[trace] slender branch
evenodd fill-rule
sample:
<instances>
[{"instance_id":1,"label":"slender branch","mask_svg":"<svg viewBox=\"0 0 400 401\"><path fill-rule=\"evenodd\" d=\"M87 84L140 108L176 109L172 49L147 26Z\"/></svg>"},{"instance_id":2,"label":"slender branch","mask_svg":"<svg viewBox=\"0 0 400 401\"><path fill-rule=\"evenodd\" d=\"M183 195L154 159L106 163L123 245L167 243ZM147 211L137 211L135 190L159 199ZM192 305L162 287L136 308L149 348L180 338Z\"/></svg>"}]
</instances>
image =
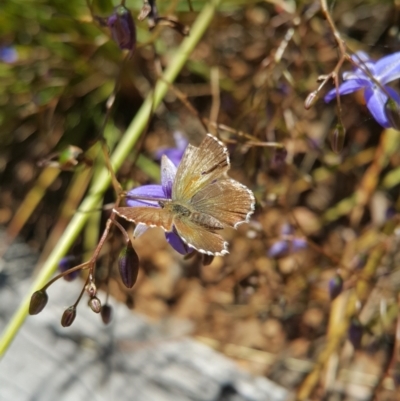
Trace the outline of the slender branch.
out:
<instances>
[{"instance_id":1,"label":"slender branch","mask_svg":"<svg viewBox=\"0 0 400 401\"><path fill-rule=\"evenodd\" d=\"M50 279L57 267L58 262L68 251L83 228L89 216L87 212L75 214L56 247L50 255L33 284L31 291L27 294L16 312L5 329L0 339L0 357L5 353L27 316L31 293L40 288ZM111 160L114 171L118 170L133 148L146 126L150 111L154 101L154 109L158 106L166 94L169 86L163 81L159 81L156 86L154 92L149 94L119 143L112 155ZM191 34L183 40L175 56L164 73L163 80L172 83L180 72L189 56L199 41L212 20L220 0L213 0L206 4L191 28ZM107 168L103 168L93 184L89 193L82 203L80 210L89 211L96 207L110 184L111 179Z\"/></svg>"}]
</instances>

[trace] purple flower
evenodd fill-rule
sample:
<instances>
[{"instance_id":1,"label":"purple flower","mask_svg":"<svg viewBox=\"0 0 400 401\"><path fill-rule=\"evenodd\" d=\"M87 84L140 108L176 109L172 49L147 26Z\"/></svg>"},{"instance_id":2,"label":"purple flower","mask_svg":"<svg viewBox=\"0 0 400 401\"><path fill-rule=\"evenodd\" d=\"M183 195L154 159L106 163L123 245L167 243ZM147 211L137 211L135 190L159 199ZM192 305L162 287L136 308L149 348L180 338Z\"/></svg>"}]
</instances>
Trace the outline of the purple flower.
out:
<instances>
[{"instance_id":1,"label":"purple flower","mask_svg":"<svg viewBox=\"0 0 400 401\"><path fill-rule=\"evenodd\" d=\"M338 91L339 95L343 95L352 93L358 90L364 90L364 97L366 104L374 119L382 126L386 128L392 126L385 110L385 106L388 100L388 94L400 107L400 95L392 88L385 84L400 78L400 52L395 53L384 57L377 61L372 61L365 52L358 52L351 58L358 66L351 72L345 72L343 75L344 82L339 86ZM329 102L336 97L336 87L326 94L325 98L325 102ZM376 82L380 83L379 87ZM367 75L366 71L370 72ZM373 76L374 80L370 77Z\"/></svg>"},{"instance_id":2,"label":"purple flower","mask_svg":"<svg viewBox=\"0 0 400 401\"><path fill-rule=\"evenodd\" d=\"M156 152L155 156L157 160L161 160L162 156L165 155L172 161L175 166L179 165L186 148L188 144L188 141L184 135L180 131L176 131L173 135L174 135L174 140L177 147L169 148L162 148Z\"/></svg>"},{"instance_id":3,"label":"purple flower","mask_svg":"<svg viewBox=\"0 0 400 401\"><path fill-rule=\"evenodd\" d=\"M108 18L94 17L102 26L108 26L111 32L112 38L118 45L120 49L125 49L129 50L134 51L136 47L136 29L134 21L130 12L125 6L121 5L115 7L112 14Z\"/></svg>"},{"instance_id":4,"label":"purple flower","mask_svg":"<svg viewBox=\"0 0 400 401\"><path fill-rule=\"evenodd\" d=\"M3 46L1 47L0 48L0 61L5 62L3 63L11 64L17 61L18 59L18 54L15 48L11 46Z\"/></svg>"},{"instance_id":5,"label":"purple flower","mask_svg":"<svg viewBox=\"0 0 400 401\"><path fill-rule=\"evenodd\" d=\"M69 256L63 257L59 262L58 267L61 273L63 273L70 269L76 265L77 260L76 256L70 255ZM65 275L64 278L67 281L73 281L79 276L80 272L78 270L71 273Z\"/></svg>"},{"instance_id":6,"label":"purple flower","mask_svg":"<svg viewBox=\"0 0 400 401\"><path fill-rule=\"evenodd\" d=\"M272 244L268 251L268 256L274 258L279 258L285 256L291 252L296 252L307 247L307 241L303 238L293 237L293 228L288 224L284 224L281 228L281 238L277 241Z\"/></svg>"},{"instance_id":7,"label":"purple flower","mask_svg":"<svg viewBox=\"0 0 400 401\"><path fill-rule=\"evenodd\" d=\"M146 185L135 188L128 192L126 204L130 207L148 207L161 208L158 202L154 200L130 199L129 194L133 197L168 199L170 200L172 195L172 188L177 169L176 165L164 154L161 159L161 185ZM186 245L175 231L165 233L167 241L176 251L182 254L186 254L192 251L193 249ZM134 231L134 237L137 237L143 234L148 228L144 223L138 223Z\"/></svg>"}]
</instances>

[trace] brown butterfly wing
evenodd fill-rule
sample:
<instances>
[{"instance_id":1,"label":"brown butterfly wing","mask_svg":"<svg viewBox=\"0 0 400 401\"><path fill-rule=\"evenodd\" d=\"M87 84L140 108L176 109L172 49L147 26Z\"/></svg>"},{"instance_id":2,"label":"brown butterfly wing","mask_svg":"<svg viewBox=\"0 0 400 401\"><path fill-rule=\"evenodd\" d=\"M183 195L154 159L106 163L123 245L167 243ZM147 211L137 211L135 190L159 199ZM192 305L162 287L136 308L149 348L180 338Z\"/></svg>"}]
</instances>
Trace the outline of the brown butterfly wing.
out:
<instances>
[{"instance_id":1,"label":"brown butterfly wing","mask_svg":"<svg viewBox=\"0 0 400 401\"><path fill-rule=\"evenodd\" d=\"M228 253L227 247L228 245L221 236L198 225L187 219L178 219L177 217L174 221L175 228L178 234L186 244L195 249L201 253L211 255L224 255Z\"/></svg>"},{"instance_id":2,"label":"brown butterfly wing","mask_svg":"<svg viewBox=\"0 0 400 401\"><path fill-rule=\"evenodd\" d=\"M255 199L253 194L247 187L232 179L226 179L211 183L194 195L190 203L191 207L197 211L211 216L219 220L222 224L234 227L236 228L240 223L247 222L254 210Z\"/></svg>"},{"instance_id":3,"label":"brown butterfly wing","mask_svg":"<svg viewBox=\"0 0 400 401\"><path fill-rule=\"evenodd\" d=\"M121 207L113 209L116 214L126 220L137 224L142 223L150 227L160 227L166 231L171 231L172 229L173 215L167 210L159 208L151 207Z\"/></svg>"},{"instance_id":4,"label":"brown butterfly wing","mask_svg":"<svg viewBox=\"0 0 400 401\"><path fill-rule=\"evenodd\" d=\"M187 202L200 190L210 183L222 177L225 177L230 165L229 157L227 149L219 140L209 133L202 142L199 147L188 145L178 168L172 190L172 199L180 201Z\"/></svg>"}]
</instances>

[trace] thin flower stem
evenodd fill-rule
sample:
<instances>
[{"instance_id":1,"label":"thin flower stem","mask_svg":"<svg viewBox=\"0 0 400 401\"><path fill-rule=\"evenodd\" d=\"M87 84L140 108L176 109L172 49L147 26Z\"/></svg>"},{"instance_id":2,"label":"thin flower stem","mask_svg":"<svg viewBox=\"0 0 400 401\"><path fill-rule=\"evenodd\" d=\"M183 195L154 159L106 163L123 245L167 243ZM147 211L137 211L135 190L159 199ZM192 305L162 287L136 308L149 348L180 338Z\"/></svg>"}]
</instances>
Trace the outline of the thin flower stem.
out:
<instances>
[{"instance_id":1,"label":"thin flower stem","mask_svg":"<svg viewBox=\"0 0 400 401\"><path fill-rule=\"evenodd\" d=\"M86 290L86 287L91 280L91 275L89 274L83 287L76 301L73 306L76 308L80 301L82 297Z\"/></svg>"},{"instance_id":2,"label":"thin flower stem","mask_svg":"<svg viewBox=\"0 0 400 401\"><path fill-rule=\"evenodd\" d=\"M56 276L47 283L46 284L42 289L45 290L52 284L59 279L76 271L81 270L82 270L89 267L90 265L90 261L88 261L81 264L67 270L68 271L63 272Z\"/></svg>"},{"instance_id":3,"label":"thin flower stem","mask_svg":"<svg viewBox=\"0 0 400 401\"><path fill-rule=\"evenodd\" d=\"M5 353L26 318L32 292L43 287L53 274L57 267L59 261L68 251L80 233L88 219L88 213L76 213L58 243L44 264L31 289L26 295L5 329L0 338L0 357ZM160 80L156 86L154 92L149 94L119 143L112 155L111 160L114 171L118 171L122 164L129 154L145 128L152 105L154 100L154 109L158 106L166 94L169 85ZM174 81L211 22L221 0L212 0L206 4L191 28L191 34L183 40L175 56L164 73L163 79L170 83ZM89 193L82 203L80 210L89 211L96 208L111 181L109 171L104 167L93 183Z\"/></svg>"},{"instance_id":4,"label":"thin flower stem","mask_svg":"<svg viewBox=\"0 0 400 401\"><path fill-rule=\"evenodd\" d=\"M331 73L327 75L317 90L318 91L326 84L329 79L333 79L336 89L336 96L338 108L338 117L341 124L343 125L341 118L341 114L342 110L339 91L339 80L338 78L340 70L345 60L349 60L351 59L348 54L345 42L342 39L338 30L337 29L328 9L327 0L320 0L321 9L329 25L337 43L341 56L334 69Z\"/></svg>"},{"instance_id":5,"label":"thin flower stem","mask_svg":"<svg viewBox=\"0 0 400 401\"><path fill-rule=\"evenodd\" d=\"M127 232L124 228L118 221L114 220L113 219L113 224L118 228L123 235L126 243L128 244L130 241L130 240L129 236Z\"/></svg>"}]
</instances>

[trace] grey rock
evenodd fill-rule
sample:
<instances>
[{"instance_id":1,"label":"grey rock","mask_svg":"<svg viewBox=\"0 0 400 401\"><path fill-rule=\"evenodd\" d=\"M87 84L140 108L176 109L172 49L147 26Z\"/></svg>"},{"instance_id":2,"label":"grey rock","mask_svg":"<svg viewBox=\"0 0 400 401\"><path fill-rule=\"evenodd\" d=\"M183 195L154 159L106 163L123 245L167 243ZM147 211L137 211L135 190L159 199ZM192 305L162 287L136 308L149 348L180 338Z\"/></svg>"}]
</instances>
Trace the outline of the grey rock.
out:
<instances>
[{"instance_id":1,"label":"grey rock","mask_svg":"<svg viewBox=\"0 0 400 401\"><path fill-rule=\"evenodd\" d=\"M91 311L83 302L79 305L77 318L70 328L61 328L60 321L63 310L73 303L83 284L79 281L69 283L60 281L50 288L48 304L41 314L28 318L0 364L0 401L71 401L87 399L94 401L126 400L148 401L282 401L289 396L287 391L262 377L254 377L243 371L227 358L204 345L189 338L177 335L179 322L173 322L174 330L169 332L167 323L163 322L158 325L147 322L145 318L130 311L123 305L111 300L114 310L114 319L110 325L104 327L99 316ZM1 262L0 303L0 331L4 328L23 295L30 291L30 279L24 278L30 270L25 264L34 263L35 257L25 248L19 253L11 247L12 253L5 256ZM181 325L184 332L188 326L185 322ZM18 265L24 272L14 272Z\"/></svg>"}]
</instances>

